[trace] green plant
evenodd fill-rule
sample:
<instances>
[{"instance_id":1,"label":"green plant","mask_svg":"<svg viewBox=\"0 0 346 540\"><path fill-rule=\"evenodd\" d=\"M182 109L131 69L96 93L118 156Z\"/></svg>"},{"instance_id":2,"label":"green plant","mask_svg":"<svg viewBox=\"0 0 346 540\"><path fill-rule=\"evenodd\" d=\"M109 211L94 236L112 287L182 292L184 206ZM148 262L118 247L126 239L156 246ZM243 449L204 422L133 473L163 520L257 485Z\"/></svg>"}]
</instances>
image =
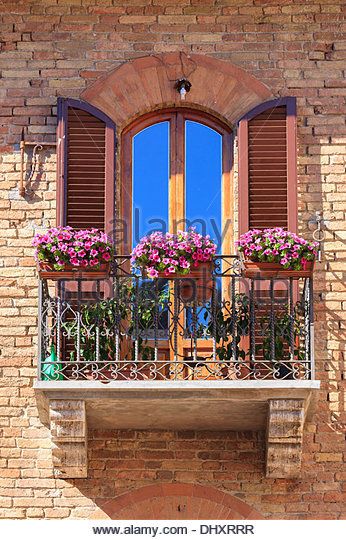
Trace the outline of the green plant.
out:
<instances>
[{"instance_id":1,"label":"green plant","mask_svg":"<svg viewBox=\"0 0 346 540\"><path fill-rule=\"evenodd\" d=\"M280 315L275 315L271 331L270 317L269 313L266 317L261 317L260 321L260 325L262 329L263 341L258 345L258 350L262 355L264 360L268 361L272 360L272 354L274 352L275 362L282 362L290 360L291 341L293 345L294 360L300 361L304 361L304 350L301 342L301 338L304 334L304 330L303 307L299 302L294 307L292 316L286 312ZM274 343L272 337L272 332L274 336Z\"/></svg>"},{"instance_id":2,"label":"green plant","mask_svg":"<svg viewBox=\"0 0 346 540\"><path fill-rule=\"evenodd\" d=\"M234 305L229 309L218 307L213 319L209 308L205 313L205 320L209 320L205 334L216 337L216 353L219 360L225 362L230 362L234 356L244 361L249 355L249 347L245 348L244 338L250 335L250 300L246 294L236 294ZM297 361L304 361L304 349L302 345L301 338L304 334L303 306L298 302L294 307L292 316L288 313L275 314L273 327L275 362L281 362L289 360L289 353L291 341L294 345L294 356ZM256 335L255 354L258 359L262 358L267 361L272 359L272 344L269 309L268 305L263 308L269 314L258 317L259 304L255 303L254 310L257 315Z\"/></svg>"},{"instance_id":3,"label":"green plant","mask_svg":"<svg viewBox=\"0 0 346 540\"><path fill-rule=\"evenodd\" d=\"M155 311L163 309L168 296L168 292L165 287L155 295L150 291L145 291L145 283L142 284L143 290L136 288L132 281L127 280L121 283L116 292L115 297L88 304L83 304L80 311L80 317L81 323L79 335L76 320L63 322L62 326L66 334L73 342L75 350L79 344L81 357L85 362L96 364L96 340L98 338L100 367L106 362L114 362L120 342L126 340L130 346L125 347L125 353L122 360L134 360L134 348L132 344L133 338L138 340L138 350L141 360L152 360L154 356L154 349L147 344L148 340L145 336L145 330L152 328L154 321ZM75 351L70 352L70 360L75 361ZM117 333L119 340L115 339Z\"/></svg>"},{"instance_id":4,"label":"green plant","mask_svg":"<svg viewBox=\"0 0 346 540\"><path fill-rule=\"evenodd\" d=\"M52 228L44 233L37 233L34 238L32 244L35 248L35 259L41 268L52 268L57 271L64 270L66 263L75 267L88 268L99 268L101 264L108 263L111 259L115 249L105 233L95 228L83 230L76 230L69 226Z\"/></svg>"},{"instance_id":5,"label":"green plant","mask_svg":"<svg viewBox=\"0 0 346 540\"><path fill-rule=\"evenodd\" d=\"M226 309L220 304L217 308L216 312L212 312L210 307L205 313L205 320L209 319L207 330L208 335L215 337L216 342L216 355L219 360L225 362L229 362L234 355L244 361L248 352L242 348L242 337L249 335L249 326L250 316L249 299L246 294L236 294L234 304L230 309Z\"/></svg>"},{"instance_id":6,"label":"green plant","mask_svg":"<svg viewBox=\"0 0 346 540\"><path fill-rule=\"evenodd\" d=\"M310 242L292 232L286 231L283 228L278 227L274 228L261 230L259 229L253 229L241 235L239 241L235 241L239 252L244 254L245 258L254 261L262 262L279 263L286 269L294 269L296 270L305 269L307 262L313 260L317 254L318 242Z\"/></svg>"},{"instance_id":7,"label":"green plant","mask_svg":"<svg viewBox=\"0 0 346 540\"><path fill-rule=\"evenodd\" d=\"M216 244L210 239L209 235L203 236L195 231L193 226L186 231L179 231L175 234L156 231L149 235L142 238L137 246L133 249L132 253L131 262L135 268L145 271L150 278L154 278L158 277L159 273L164 273L166 277L171 277L175 274L180 275L186 275L194 268L198 267L201 262L211 262L216 251Z\"/></svg>"}]
</instances>

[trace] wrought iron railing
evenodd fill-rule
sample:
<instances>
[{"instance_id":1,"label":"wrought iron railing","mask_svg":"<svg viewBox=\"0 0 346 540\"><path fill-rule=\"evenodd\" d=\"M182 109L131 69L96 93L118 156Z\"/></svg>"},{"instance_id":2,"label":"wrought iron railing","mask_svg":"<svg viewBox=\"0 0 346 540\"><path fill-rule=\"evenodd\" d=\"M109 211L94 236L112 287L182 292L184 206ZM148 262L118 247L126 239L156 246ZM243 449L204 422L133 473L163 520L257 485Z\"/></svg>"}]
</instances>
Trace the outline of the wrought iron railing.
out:
<instances>
[{"instance_id":1,"label":"wrought iron railing","mask_svg":"<svg viewBox=\"0 0 346 540\"><path fill-rule=\"evenodd\" d=\"M242 277L239 259L234 256L215 256L213 267L210 298L197 299L195 287L190 299L182 299L181 288L184 283L181 279L145 279L132 271L128 256L115 258L109 279L92 281L81 279L51 281L39 280L39 345L38 378L45 381L71 381L95 380L106 382L112 381L177 380L218 380L313 379L313 324L312 279L247 279Z\"/></svg>"}]
</instances>

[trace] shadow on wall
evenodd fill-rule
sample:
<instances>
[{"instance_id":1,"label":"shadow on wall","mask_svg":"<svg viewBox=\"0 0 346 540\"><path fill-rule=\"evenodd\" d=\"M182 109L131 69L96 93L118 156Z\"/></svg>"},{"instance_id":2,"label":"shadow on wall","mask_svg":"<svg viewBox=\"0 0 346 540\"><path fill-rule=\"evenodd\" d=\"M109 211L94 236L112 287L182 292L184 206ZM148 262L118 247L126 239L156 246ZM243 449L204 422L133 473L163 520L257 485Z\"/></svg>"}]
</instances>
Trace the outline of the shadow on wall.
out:
<instances>
[{"instance_id":1,"label":"shadow on wall","mask_svg":"<svg viewBox=\"0 0 346 540\"><path fill-rule=\"evenodd\" d=\"M311 449L314 448L314 472L318 475L319 471L326 474L335 467L335 463L328 464L316 458L316 452L342 452L345 444L346 414L342 407L343 399L340 379L345 369L343 363L342 341L346 338L343 325L341 292L345 290L345 239L337 233L343 229L343 213L339 211L337 189L333 172L334 161L340 154L337 149L338 143L332 136L317 139L312 146L305 146L305 154L302 150L297 154L303 157L298 174L298 190L301 213L298 220L302 234L308 237L312 235L308 229L308 221L317 211L321 211L324 219L327 223L325 240L322 246L321 262L316 262L314 275L315 365L316 379L321 381L320 403L311 422L316 428L306 435L306 440L310 439L312 446L304 451L302 466L304 470L304 461L311 463ZM324 437L328 436L328 442ZM342 179L340 174L340 184Z\"/></svg>"}]
</instances>

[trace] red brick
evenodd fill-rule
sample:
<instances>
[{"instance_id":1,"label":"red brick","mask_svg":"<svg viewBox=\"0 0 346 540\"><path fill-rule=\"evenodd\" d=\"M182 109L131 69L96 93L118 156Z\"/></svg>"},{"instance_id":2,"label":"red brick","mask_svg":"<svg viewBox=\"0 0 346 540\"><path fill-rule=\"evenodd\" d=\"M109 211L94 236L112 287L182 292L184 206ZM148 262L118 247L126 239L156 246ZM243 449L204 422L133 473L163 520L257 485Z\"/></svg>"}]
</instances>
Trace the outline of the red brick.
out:
<instances>
[{"instance_id":1,"label":"red brick","mask_svg":"<svg viewBox=\"0 0 346 540\"><path fill-rule=\"evenodd\" d=\"M1 308L19 310L0 320L2 342L0 403L3 415L0 419L0 507L0 518L67 518L92 516L94 504L101 508L107 498L114 500L123 492L134 504L127 509L128 517L133 518L133 508L141 515L149 508L154 518L179 504L176 497L185 497L178 484L186 482L205 490L205 498L195 496L187 509L203 517L202 510L218 518L241 519L247 510L249 519L255 519L254 508L269 518L342 519L346 481L344 445L345 414L342 407L343 346L342 319L343 226L345 215L344 188L344 150L340 141L345 136L343 63L345 48L341 27L342 4L334 1L295 3L290 0L219 0L166 0L113 2L109 0L58 0L54 2L3 2L0 6L3 25L1 39L1 116L0 141L3 172L0 246L6 258L3 270L12 266L26 278L14 278L2 288ZM70 482L53 479L48 455L50 442L38 419L32 387L34 347L37 341L36 314L36 283L33 279L29 237L20 234L55 218L55 163L53 150L41 157L42 178L34 186L33 196L23 201L12 199L19 173L18 144L23 126L27 139L55 140L56 102L58 95L85 99L82 90L127 60L132 60L128 75L147 83L152 92L144 86L132 96L134 111L129 112L128 97L119 87L129 90L132 83L123 85L115 72L112 87L102 104L120 112L119 130L132 117L162 104L150 102L156 89L159 94L165 89L156 87L157 75L149 73L160 52L176 53L176 68L162 63L169 76L168 89L181 74L180 51L200 54L207 71L222 58L228 70L233 62L269 89L257 101L266 101L277 95L295 95L298 99L299 179L300 225L308 231L307 222L316 210L322 209L329 220L325 258L316 275L316 294L322 297L316 304L316 351L317 374L323 383L316 418L306 426L301 479L274 481L264 477L264 436L224 432L178 432L92 431L89 435L89 478ZM206 85L209 102L200 105L210 110L223 101L224 108L215 112L222 117L228 114L232 95L232 79L220 82L219 92L214 100L219 75L226 72L215 67L212 77L196 77L192 87L195 98ZM168 482L173 491L164 501L155 495L155 488ZM150 483L152 499L136 499L135 491ZM237 101L241 107L247 85L245 78L239 87ZM244 501L229 499L227 508L217 499L240 493ZM143 62L145 71L137 70L135 57L149 56ZM173 104L176 95L172 89L165 102ZM19 323L16 327L8 326L11 319ZM218 487L217 496L209 490Z\"/></svg>"}]
</instances>

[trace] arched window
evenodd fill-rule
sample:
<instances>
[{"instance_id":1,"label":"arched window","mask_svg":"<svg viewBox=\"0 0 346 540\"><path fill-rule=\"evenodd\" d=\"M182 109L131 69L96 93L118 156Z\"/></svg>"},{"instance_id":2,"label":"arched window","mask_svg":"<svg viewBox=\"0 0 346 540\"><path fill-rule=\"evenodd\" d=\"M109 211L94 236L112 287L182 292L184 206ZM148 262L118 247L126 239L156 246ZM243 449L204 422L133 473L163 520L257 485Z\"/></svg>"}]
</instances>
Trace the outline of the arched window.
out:
<instances>
[{"instance_id":1,"label":"arched window","mask_svg":"<svg viewBox=\"0 0 346 540\"><path fill-rule=\"evenodd\" d=\"M148 230L163 228L172 230L194 224L198 229L209 233L218 243L219 252L225 254L233 252L233 203L232 132L229 126L212 115L185 108L174 108L142 116L124 129L121 142L121 178L116 178L115 163L115 124L106 114L81 100L58 98L57 155L57 223L70 225L77 228L98 227L113 235L121 226L123 240L117 244L117 252L129 253L136 241ZM296 131L296 98L286 97L263 103L247 113L239 122L238 135L239 172L238 177L238 205L239 233L245 232L249 227L270 227L280 225L293 231L297 230ZM123 220L124 226L119 225L119 218Z\"/></svg>"},{"instance_id":2,"label":"arched window","mask_svg":"<svg viewBox=\"0 0 346 540\"><path fill-rule=\"evenodd\" d=\"M184 109L175 109L146 115L135 121L123 133L122 148L121 216L127 226L124 243L124 253L129 253L141 237L153 230L174 231L194 226L200 233L209 234L217 242L219 252L230 252L233 236L232 135L229 127L213 117L201 112Z\"/></svg>"}]
</instances>

